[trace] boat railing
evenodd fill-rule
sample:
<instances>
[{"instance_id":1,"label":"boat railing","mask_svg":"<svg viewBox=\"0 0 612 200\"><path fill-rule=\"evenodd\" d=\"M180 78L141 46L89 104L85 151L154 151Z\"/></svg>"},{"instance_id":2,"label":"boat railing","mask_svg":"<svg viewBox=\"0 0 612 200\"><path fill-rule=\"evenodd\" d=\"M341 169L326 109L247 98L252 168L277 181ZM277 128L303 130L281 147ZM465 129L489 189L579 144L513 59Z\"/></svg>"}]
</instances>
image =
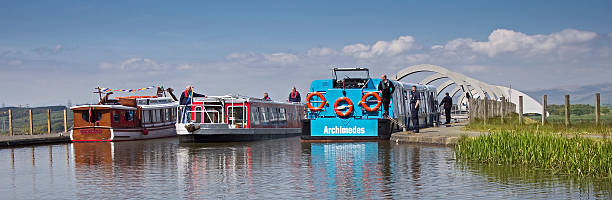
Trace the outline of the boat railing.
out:
<instances>
[{"instance_id":1,"label":"boat railing","mask_svg":"<svg viewBox=\"0 0 612 200\"><path fill-rule=\"evenodd\" d=\"M222 119L224 118L223 112L220 112L216 110L209 110L205 107L223 107L220 105L201 105L189 104L187 105L179 105L176 113L177 119L177 123L188 124L186 123L205 123L207 118L210 123L213 124L223 123ZM196 116L202 116L201 122L195 120L191 120L192 113ZM215 120L209 113L217 113L217 119ZM196 108L200 107L203 109L197 110L191 110L195 106Z\"/></svg>"}]
</instances>

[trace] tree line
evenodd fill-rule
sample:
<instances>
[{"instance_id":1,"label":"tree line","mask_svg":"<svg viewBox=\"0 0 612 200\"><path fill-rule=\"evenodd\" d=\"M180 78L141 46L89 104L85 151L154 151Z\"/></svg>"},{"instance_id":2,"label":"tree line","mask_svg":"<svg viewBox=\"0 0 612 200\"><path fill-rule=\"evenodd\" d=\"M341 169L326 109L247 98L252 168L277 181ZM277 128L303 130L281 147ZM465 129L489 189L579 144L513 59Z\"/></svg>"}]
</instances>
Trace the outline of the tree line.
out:
<instances>
[{"instance_id":1,"label":"tree line","mask_svg":"<svg viewBox=\"0 0 612 200\"><path fill-rule=\"evenodd\" d=\"M570 107L570 113L573 115L585 115L594 114L595 112L595 107L594 105L584 104L572 104ZM565 105L548 105L547 107L547 111L552 115L564 115L565 113ZM609 106L605 105L602 105L600 109L602 115L603 114L611 114L612 110Z\"/></svg>"}]
</instances>

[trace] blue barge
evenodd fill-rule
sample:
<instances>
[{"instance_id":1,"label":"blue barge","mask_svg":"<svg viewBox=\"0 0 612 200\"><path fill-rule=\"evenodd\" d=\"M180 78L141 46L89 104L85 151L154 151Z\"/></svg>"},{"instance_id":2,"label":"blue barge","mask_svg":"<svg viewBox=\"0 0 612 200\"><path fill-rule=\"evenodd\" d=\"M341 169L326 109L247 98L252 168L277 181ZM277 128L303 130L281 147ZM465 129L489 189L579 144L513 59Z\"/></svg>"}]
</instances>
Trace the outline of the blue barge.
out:
<instances>
[{"instance_id":1,"label":"blue barge","mask_svg":"<svg viewBox=\"0 0 612 200\"><path fill-rule=\"evenodd\" d=\"M333 79L313 80L307 97L307 118L303 120L301 140L386 140L390 138L392 132L415 128L410 121L410 105L411 87L416 86L421 96L421 106L417 113L420 127L431 126L438 121L439 115L436 98L436 88L432 86L406 83L391 81L396 86L390 101L388 116L383 116L382 94L377 87L382 80L377 78L370 78L368 68L333 68Z\"/></svg>"}]
</instances>

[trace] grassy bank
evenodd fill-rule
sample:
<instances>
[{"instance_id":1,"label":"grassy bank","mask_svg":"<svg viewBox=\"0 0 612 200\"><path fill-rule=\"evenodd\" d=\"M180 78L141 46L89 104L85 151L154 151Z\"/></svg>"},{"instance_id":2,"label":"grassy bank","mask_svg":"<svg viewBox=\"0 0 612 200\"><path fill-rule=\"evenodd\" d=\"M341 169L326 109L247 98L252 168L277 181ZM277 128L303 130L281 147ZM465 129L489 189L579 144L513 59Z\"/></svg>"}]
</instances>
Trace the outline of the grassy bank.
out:
<instances>
[{"instance_id":1,"label":"grassy bank","mask_svg":"<svg viewBox=\"0 0 612 200\"><path fill-rule=\"evenodd\" d=\"M486 124L481 120L475 120L465 126L465 129L475 131L488 132L511 131L520 132L552 134L585 134L608 135L612 134L612 123L604 123L598 126L594 124L594 119L588 122L582 121L572 121L571 126L568 127L563 123L556 121L549 121L547 125L542 126L539 121L524 116L525 124L521 125L519 124L518 115L516 115L504 118L504 123L501 123L501 119L498 117L488 119Z\"/></svg>"},{"instance_id":2,"label":"grassy bank","mask_svg":"<svg viewBox=\"0 0 612 200\"><path fill-rule=\"evenodd\" d=\"M484 136L473 138L465 136L461 138L456 146L456 155L458 159L474 161L493 164L513 164L545 169L551 170L555 173L559 173L584 176L593 176L608 177L612 178L612 141L605 139L595 140L578 136L568 137L543 133L537 133L525 131L497 131Z\"/></svg>"}]
</instances>

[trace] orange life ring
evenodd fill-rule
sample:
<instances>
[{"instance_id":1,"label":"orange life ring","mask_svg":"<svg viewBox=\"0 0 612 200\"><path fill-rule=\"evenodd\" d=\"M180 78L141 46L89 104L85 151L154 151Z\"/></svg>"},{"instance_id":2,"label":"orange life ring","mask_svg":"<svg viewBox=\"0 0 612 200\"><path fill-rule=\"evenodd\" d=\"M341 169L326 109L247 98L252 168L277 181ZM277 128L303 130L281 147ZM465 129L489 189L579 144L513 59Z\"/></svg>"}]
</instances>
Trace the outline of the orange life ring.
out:
<instances>
[{"instance_id":1,"label":"orange life ring","mask_svg":"<svg viewBox=\"0 0 612 200\"><path fill-rule=\"evenodd\" d=\"M380 108L382 104L381 97L375 92L368 92L363 96L361 101L361 105L365 111L366 110L368 112L372 112L376 111ZM376 98L377 102L376 106L372 108L370 107L366 104L368 96L369 98L370 96L374 96Z\"/></svg>"},{"instance_id":2,"label":"orange life ring","mask_svg":"<svg viewBox=\"0 0 612 200\"><path fill-rule=\"evenodd\" d=\"M307 103L306 104L308 108L312 111L318 111L322 110L326 103L324 102L326 102L325 98L322 93L318 92L311 92L313 93L309 93L306 99ZM311 98L316 95L322 100L320 101L322 101L318 107L313 107L311 103Z\"/></svg>"},{"instance_id":3,"label":"orange life ring","mask_svg":"<svg viewBox=\"0 0 612 200\"><path fill-rule=\"evenodd\" d=\"M354 108L353 109L353 104L351 100L349 98L345 97L341 97L337 99L334 104L334 109L336 114L341 117L345 117L351 114ZM348 105L349 107L347 111L346 112L342 112L338 110L338 105L341 101L345 101L350 105Z\"/></svg>"}]
</instances>

